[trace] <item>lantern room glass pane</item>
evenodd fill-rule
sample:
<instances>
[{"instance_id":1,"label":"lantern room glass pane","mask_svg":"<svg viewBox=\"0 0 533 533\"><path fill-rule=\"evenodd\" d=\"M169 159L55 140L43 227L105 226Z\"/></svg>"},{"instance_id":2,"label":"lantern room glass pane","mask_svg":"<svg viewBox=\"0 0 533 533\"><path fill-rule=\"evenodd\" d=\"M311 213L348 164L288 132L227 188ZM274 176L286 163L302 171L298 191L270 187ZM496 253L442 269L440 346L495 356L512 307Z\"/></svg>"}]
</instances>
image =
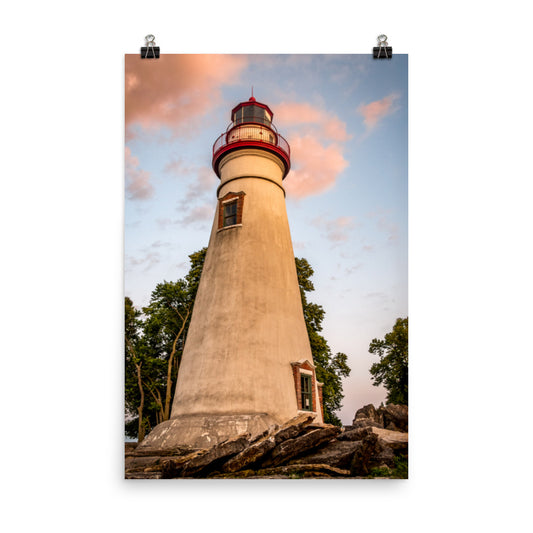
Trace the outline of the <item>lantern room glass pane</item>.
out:
<instances>
[{"instance_id":1,"label":"lantern room glass pane","mask_svg":"<svg viewBox=\"0 0 533 533\"><path fill-rule=\"evenodd\" d=\"M234 124L236 125L244 123L257 123L265 125L270 126L271 122L271 115L263 108L259 106L255 105L247 105L242 107L234 114L233 119Z\"/></svg>"},{"instance_id":2,"label":"lantern room glass pane","mask_svg":"<svg viewBox=\"0 0 533 533\"><path fill-rule=\"evenodd\" d=\"M243 117L246 122L253 121L252 119L253 119L255 112L255 106L246 106L244 107L243 108Z\"/></svg>"}]
</instances>

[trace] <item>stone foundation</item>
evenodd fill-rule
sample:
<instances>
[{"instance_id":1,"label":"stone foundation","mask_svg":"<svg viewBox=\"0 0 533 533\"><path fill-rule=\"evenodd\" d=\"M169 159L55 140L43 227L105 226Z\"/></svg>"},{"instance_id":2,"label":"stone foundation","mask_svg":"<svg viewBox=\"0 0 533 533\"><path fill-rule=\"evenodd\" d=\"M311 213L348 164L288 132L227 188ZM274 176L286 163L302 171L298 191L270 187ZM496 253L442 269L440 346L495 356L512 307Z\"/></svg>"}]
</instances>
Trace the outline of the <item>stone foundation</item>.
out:
<instances>
[{"instance_id":1,"label":"stone foundation","mask_svg":"<svg viewBox=\"0 0 533 533\"><path fill-rule=\"evenodd\" d=\"M237 435L248 433L253 437L264 432L271 426L279 422L266 413L255 414L203 415L181 415L157 425L136 449L134 453L143 455L187 448L196 449L204 449L209 448Z\"/></svg>"}]
</instances>

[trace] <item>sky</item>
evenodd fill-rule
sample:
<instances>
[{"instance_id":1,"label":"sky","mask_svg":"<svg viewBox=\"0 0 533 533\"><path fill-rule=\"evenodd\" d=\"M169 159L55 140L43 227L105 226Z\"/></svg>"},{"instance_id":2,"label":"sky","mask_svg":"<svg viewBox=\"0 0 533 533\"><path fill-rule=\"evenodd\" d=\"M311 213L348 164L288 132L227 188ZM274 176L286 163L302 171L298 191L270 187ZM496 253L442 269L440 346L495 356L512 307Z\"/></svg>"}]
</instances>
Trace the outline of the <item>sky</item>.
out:
<instances>
[{"instance_id":1,"label":"sky","mask_svg":"<svg viewBox=\"0 0 533 533\"><path fill-rule=\"evenodd\" d=\"M315 289L307 299L322 306L326 313L322 332L333 352L347 353L351 376L343 380L343 408L337 413L344 424L350 424L357 409L371 402L377 407L386 397L385 389L373 386L369 368L378 359L367 351L373 338L383 338L398 318L408 316L407 288L408 186L408 75L407 54L396 54L392 60L375 61L371 55L189 55L163 54L157 61L145 61L136 55L126 55L125 89L126 129L125 162L125 292L139 309L147 304L157 283L182 278L189 269L188 255L207 245L215 211L217 178L211 167L212 145L229 124L231 108L253 96L273 110L273 123L291 146L291 170L285 180L287 210L295 256L306 258L314 270L312 279Z\"/></svg>"}]
</instances>

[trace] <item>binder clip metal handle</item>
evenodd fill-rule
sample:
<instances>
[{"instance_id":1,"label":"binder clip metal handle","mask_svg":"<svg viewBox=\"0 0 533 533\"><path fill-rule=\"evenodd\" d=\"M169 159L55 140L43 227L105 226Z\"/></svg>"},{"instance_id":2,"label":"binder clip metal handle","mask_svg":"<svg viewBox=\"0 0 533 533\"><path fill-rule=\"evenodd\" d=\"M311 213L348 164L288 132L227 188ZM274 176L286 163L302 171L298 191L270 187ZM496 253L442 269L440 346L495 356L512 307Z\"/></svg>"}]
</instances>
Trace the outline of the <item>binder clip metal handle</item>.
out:
<instances>
[{"instance_id":1,"label":"binder clip metal handle","mask_svg":"<svg viewBox=\"0 0 533 533\"><path fill-rule=\"evenodd\" d=\"M145 37L147 47L141 47L141 59L150 58L159 58L160 54L160 48L155 46L155 35L150 34Z\"/></svg>"},{"instance_id":2,"label":"binder clip metal handle","mask_svg":"<svg viewBox=\"0 0 533 533\"><path fill-rule=\"evenodd\" d=\"M381 33L377 38L378 44L379 46L373 48L373 59L392 59L392 47L388 46L387 36Z\"/></svg>"}]
</instances>

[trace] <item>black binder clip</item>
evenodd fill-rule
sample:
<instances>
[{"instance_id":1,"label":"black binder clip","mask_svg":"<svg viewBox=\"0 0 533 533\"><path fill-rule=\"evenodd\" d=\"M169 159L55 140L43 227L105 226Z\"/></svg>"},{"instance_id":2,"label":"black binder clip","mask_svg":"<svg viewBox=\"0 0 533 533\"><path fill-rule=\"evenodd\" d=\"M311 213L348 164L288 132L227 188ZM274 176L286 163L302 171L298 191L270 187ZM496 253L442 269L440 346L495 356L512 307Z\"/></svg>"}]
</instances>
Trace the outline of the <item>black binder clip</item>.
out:
<instances>
[{"instance_id":1,"label":"black binder clip","mask_svg":"<svg viewBox=\"0 0 533 533\"><path fill-rule=\"evenodd\" d=\"M387 39L387 35L382 34L377 37L377 39L379 46L373 48L373 59L392 59L392 47L388 46Z\"/></svg>"},{"instance_id":2,"label":"black binder clip","mask_svg":"<svg viewBox=\"0 0 533 533\"><path fill-rule=\"evenodd\" d=\"M155 46L155 36L150 34L145 37L146 42L147 46L145 47L141 47L141 58L160 58L160 48Z\"/></svg>"}]
</instances>

